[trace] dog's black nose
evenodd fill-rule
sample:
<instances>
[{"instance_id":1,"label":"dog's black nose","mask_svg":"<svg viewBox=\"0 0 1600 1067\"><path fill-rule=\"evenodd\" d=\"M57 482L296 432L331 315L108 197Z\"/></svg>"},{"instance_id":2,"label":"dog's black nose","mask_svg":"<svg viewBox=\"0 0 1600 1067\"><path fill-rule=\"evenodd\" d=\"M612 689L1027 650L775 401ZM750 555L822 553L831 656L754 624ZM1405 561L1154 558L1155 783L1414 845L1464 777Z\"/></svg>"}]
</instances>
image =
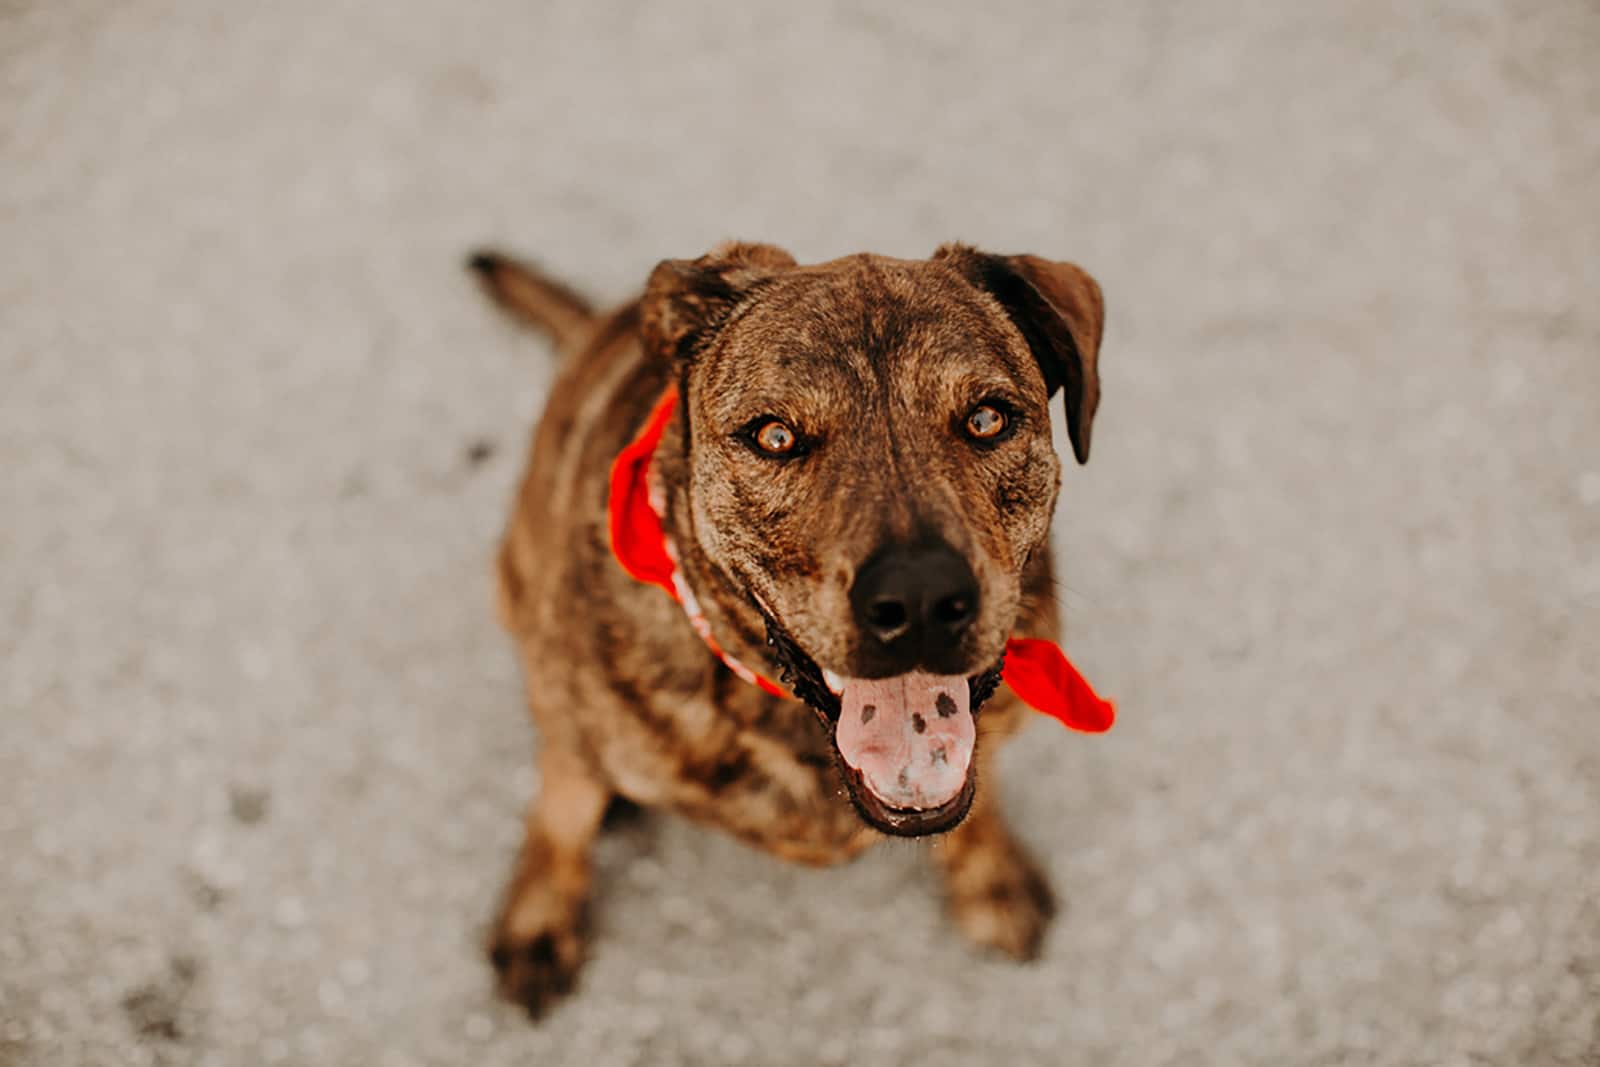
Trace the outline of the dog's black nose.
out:
<instances>
[{"instance_id":1,"label":"dog's black nose","mask_svg":"<svg viewBox=\"0 0 1600 1067\"><path fill-rule=\"evenodd\" d=\"M979 591L976 578L966 560L946 544L919 546L894 546L878 552L860 569L851 590L851 603L859 627L878 641L895 649L933 653L951 648L961 639L978 615Z\"/></svg>"}]
</instances>

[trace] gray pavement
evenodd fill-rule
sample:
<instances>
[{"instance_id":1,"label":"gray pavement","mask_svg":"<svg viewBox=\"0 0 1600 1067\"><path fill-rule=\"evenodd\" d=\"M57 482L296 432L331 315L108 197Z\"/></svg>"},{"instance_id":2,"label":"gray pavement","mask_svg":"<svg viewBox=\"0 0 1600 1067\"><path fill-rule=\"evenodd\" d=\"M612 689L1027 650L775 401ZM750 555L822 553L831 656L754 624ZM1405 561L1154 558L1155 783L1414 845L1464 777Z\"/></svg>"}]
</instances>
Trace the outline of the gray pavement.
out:
<instances>
[{"instance_id":1,"label":"gray pavement","mask_svg":"<svg viewBox=\"0 0 1600 1067\"><path fill-rule=\"evenodd\" d=\"M748 5L302 0L271 4L0 2L0 1065L117 1064L1096 1064L1101 1065L1600 1064L1600 11L1588 0L1438 4L918 4ZM492 622L487 563L549 374L539 344L492 314L458 269L462 252L487 239L533 253L599 296L623 297L659 259L737 236L781 242L806 259L864 249L919 256L947 238L1079 260L1102 280L1111 310L1094 463L1069 472L1058 526L1071 650L1123 715L1103 740L1036 725L1005 759L1005 802L1071 904L1033 968L973 957L945 923L920 847L895 845L834 872L793 869L669 817L620 831L602 844L597 951L579 996L539 1028L493 1000L476 942L517 840L533 745L511 652Z\"/></svg>"}]
</instances>

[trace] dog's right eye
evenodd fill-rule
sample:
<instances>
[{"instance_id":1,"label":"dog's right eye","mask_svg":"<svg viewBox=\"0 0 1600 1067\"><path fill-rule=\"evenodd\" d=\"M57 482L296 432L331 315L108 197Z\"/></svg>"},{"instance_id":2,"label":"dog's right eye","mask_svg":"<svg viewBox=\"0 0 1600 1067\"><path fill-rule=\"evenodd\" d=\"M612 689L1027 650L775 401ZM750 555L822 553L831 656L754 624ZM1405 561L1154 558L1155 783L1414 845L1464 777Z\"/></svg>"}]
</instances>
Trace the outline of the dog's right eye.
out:
<instances>
[{"instance_id":1,"label":"dog's right eye","mask_svg":"<svg viewBox=\"0 0 1600 1067\"><path fill-rule=\"evenodd\" d=\"M796 439L792 430L781 422L773 421L766 424L757 431L756 440L759 446L765 451L772 454L783 454L789 452L795 445Z\"/></svg>"},{"instance_id":2,"label":"dog's right eye","mask_svg":"<svg viewBox=\"0 0 1600 1067\"><path fill-rule=\"evenodd\" d=\"M768 417L755 420L746 428L742 436L761 454L777 458L789 458L801 452L799 435L789 425L778 419Z\"/></svg>"}]
</instances>

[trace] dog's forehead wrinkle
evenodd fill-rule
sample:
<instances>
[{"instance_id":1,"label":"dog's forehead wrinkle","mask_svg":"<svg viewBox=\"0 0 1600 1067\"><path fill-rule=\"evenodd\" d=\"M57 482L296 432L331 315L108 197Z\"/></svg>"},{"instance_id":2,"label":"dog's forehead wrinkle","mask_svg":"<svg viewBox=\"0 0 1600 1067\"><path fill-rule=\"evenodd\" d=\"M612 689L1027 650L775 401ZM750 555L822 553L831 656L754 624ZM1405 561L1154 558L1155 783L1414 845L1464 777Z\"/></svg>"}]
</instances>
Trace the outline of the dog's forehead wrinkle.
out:
<instances>
[{"instance_id":1,"label":"dog's forehead wrinkle","mask_svg":"<svg viewBox=\"0 0 1600 1067\"><path fill-rule=\"evenodd\" d=\"M701 411L723 429L735 430L757 416L768 415L793 421L804 431L829 432L835 423L851 421L840 416L864 410L865 392L855 375L836 364L807 364L801 369L792 369L771 361L761 364L753 361L744 367L730 368L708 379L701 393Z\"/></svg>"},{"instance_id":2,"label":"dog's forehead wrinkle","mask_svg":"<svg viewBox=\"0 0 1600 1067\"><path fill-rule=\"evenodd\" d=\"M887 399L908 397L920 407L962 393L963 381L1008 381L1020 392L1042 383L1036 364L1009 324L995 319L1000 313L944 266L861 255L772 281L715 350L711 378L714 393L725 394L756 386L797 392L817 382L827 385L821 401L834 410L862 412L880 408Z\"/></svg>"}]
</instances>

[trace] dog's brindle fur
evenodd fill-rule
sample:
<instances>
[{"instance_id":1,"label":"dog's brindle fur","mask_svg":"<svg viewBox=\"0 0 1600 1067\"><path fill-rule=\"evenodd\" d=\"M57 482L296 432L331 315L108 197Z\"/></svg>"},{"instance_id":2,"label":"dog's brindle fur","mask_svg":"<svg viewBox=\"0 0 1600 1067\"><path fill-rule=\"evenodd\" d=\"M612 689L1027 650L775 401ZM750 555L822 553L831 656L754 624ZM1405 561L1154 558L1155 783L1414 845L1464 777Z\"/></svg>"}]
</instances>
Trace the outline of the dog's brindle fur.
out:
<instances>
[{"instance_id":1,"label":"dog's brindle fur","mask_svg":"<svg viewBox=\"0 0 1600 1067\"><path fill-rule=\"evenodd\" d=\"M850 859L882 836L852 808L826 725L801 701L770 697L720 665L670 597L626 575L609 549L607 510L610 466L666 387L676 384L681 400L654 462L667 502L666 526L714 632L730 654L775 678L761 603L812 657L842 674L883 675L852 623L848 594L856 568L881 546L938 536L969 560L981 586L982 611L961 649L973 675L994 664L1011 634L1057 637L1048 531L1060 478L1045 401L1059 387L1065 394L1074 453L1086 460L1098 389L1096 363L1102 319L1099 289L1079 268L1026 256L1002 257L948 245L926 262L861 255L806 268L773 246L731 243L698 260L661 263L641 298L602 318L568 289L503 256L481 254L471 262L498 301L551 334L564 353L498 559L499 615L520 646L529 705L540 735L540 787L490 947L504 993L537 1015L573 983L583 957L592 842L614 797L681 812L789 860L824 865ZM1023 959L1035 955L1054 905L1047 881L1003 823L992 786L980 789L965 821L935 844L954 918L971 940ZM777 415L819 443L806 458L782 464L756 454L734 432L755 415ZM985 451L960 437L961 418L974 404L999 396L1012 406L1013 439ZM1026 712L1003 688L979 715L978 777L992 771L996 742L1018 728Z\"/></svg>"}]
</instances>

